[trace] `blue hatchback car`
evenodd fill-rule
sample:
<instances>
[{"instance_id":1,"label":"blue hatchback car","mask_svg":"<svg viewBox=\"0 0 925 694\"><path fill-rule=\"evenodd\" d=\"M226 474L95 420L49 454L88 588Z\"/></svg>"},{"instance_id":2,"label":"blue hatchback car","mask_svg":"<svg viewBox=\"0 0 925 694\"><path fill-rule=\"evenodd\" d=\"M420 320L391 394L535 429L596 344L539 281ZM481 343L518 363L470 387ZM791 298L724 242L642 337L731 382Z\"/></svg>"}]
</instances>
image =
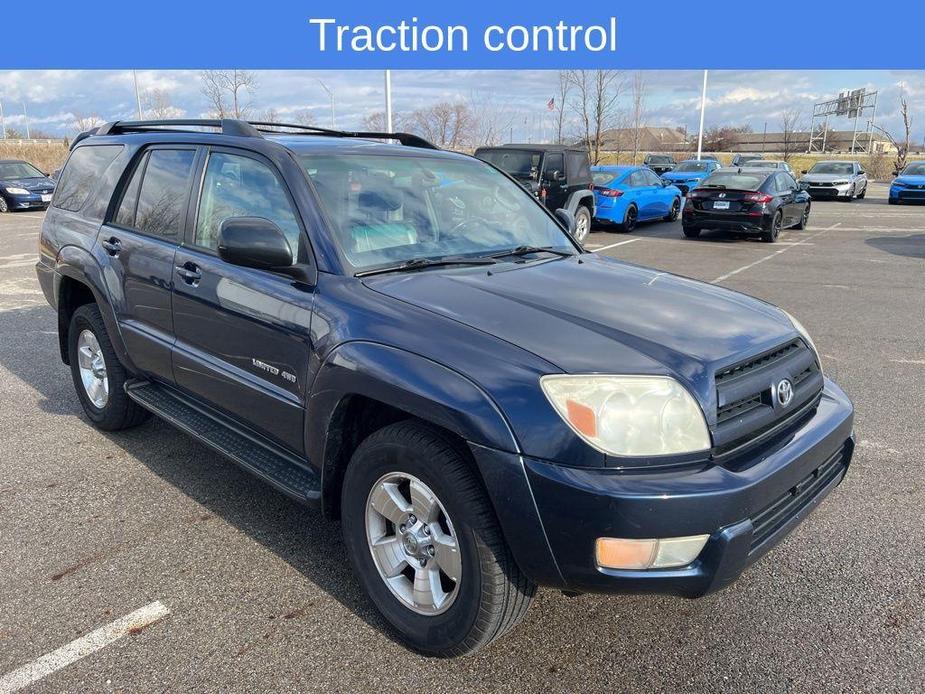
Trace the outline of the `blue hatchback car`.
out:
<instances>
[{"instance_id":1,"label":"blue hatchback car","mask_svg":"<svg viewBox=\"0 0 925 694\"><path fill-rule=\"evenodd\" d=\"M595 219L599 222L614 224L622 231L631 231L638 221L649 221L659 219L672 222L678 218L682 203L682 193L677 187L668 184L646 166L592 166L595 198Z\"/></svg>"},{"instance_id":2,"label":"blue hatchback car","mask_svg":"<svg viewBox=\"0 0 925 694\"><path fill-rule=\"evenodd\" d=\"M710 159L702 159L700 160L687 160L680 163L671 171L663 174L662 178L678 188L683 195L695 188L708 176L722 166L718 161Z\"/></svg>"},{"instance_id":3,"label":"blue hatchback car","mask_svg":"<svg viewBox=\"0 0 925 694\"><path fill-rule=\"evenodd\" d=\"M888 200L889 204L901 204L907 202L925 202L925 160L911 163L895 178L891 185Z\"/></svg>"}]
</instances>

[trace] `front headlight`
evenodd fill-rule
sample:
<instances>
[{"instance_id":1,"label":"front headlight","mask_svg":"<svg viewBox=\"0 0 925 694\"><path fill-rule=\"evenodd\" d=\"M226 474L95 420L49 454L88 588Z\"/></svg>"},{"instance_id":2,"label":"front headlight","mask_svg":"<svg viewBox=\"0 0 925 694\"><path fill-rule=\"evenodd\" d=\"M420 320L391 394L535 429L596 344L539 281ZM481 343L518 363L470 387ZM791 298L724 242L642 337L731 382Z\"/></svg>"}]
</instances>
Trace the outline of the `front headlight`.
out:
<instances>
[{"instance_id":1,"label":"front headlight","mask_svg":"<svg viewBox=\"0 0 925 694\"><path fill-rule=\"evenodd\" d=\"M599 451L616 456L655 456L690 453L708 450L711 446L711 439L701 408L687 390L672 378L664 376L550 375L541 378L542 389L557 412L576 434Z\"/></svg>"},{"instance_id":2,"label":"front headlight","mask_svg":"<svg viewBox=\"0 0 925 694\"><path fill-rule=\"evenodd\" d=\"M894 181L891 186L898 188L902 188L906 187L906 184L902 182Z\"/></svg>"},{"instance_id":3,"label":"front headlight","mask_svg":"<svg viewBox=\"0 0 925 694\"><path fill-rule=\"evenodd\" d=\"M15 195L28 195L29 191L23 188L15 187L7 187L5 189L7 193Z\"/></svg>"},{"instance_id":4,"label":"front headlight","mask_svg":"<svg viewBox=\"0 0 925 694\"><path fill-rule=\"evenodd\" d=\"M808 332L802 324L788 312L784 311L785 315L789 318L793 326L800 334L803 339L816 355L817 363L818 361L821 372L822 365L818 350Z\"/></svg>"}]
</instances>

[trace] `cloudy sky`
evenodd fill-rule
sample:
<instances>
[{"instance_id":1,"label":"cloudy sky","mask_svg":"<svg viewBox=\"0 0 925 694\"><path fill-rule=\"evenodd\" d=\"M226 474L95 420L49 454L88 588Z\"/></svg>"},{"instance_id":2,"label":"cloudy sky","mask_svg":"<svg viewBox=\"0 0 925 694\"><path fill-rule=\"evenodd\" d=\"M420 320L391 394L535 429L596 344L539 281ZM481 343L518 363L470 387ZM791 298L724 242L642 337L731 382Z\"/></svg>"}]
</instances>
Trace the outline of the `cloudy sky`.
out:
<instances>
[{"instance_id":1,"label":"cloudy sky","mask_svg":"<svg viewBox=\"0 0 925 694\"><path fill-rule=\"evenodd\" d=\"M836 97L839 91L863 87L880 90L876 123L898 134L898 95L904 89L913 110L915 141L925 140L925 71L715 71L710 73L706 125L749 125L759 133L767 123L768 131L778 130L782 111L798 108L807 119L815 101ZM24 106L31 127L56 135L74 134L76 117L97 114L107 120L135 117L135 101L131 71L0 71L0 97L7 127L25 131ZM398 114L437 102L474 99L503 110L513 125L513 139L542 139L544 130L551 133L552 119L544 107L556 90L556 72L532 71L393 71L393 107ZM331 102L320 82L334 91L337 128L358 128L365 116L385 108L382 71L257 71L258 86L251 98L256 116L272 108L282 117L301 111L310 111L319 125L331 124ZM643 71L647 86L646 124L656 126L685 126L692 132L697 129L702 71ZM159 89L168 95L177 116L202 117L209 107L201 92L201 78L197 71L142 71L136 72L141 90ZM851 129L850 122L832 123L838 129Z\"/></svg>"}]
</instances>

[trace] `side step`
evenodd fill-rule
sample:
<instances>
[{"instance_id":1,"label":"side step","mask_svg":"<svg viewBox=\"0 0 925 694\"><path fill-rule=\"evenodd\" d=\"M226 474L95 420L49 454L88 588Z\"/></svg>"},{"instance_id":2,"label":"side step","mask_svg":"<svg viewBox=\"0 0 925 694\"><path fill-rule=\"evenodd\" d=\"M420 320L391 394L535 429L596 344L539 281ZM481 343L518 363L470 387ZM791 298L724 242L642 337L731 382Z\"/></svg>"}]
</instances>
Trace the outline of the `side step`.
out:
<instances>
[{"instance_id":1,"label":"side step","mask_svg":"<svg viewBox=\"0 0 925 694\"><path fill-rule=\"evenodd\" d=\"M319 476L306 467L307 463L268 442L260 440L255 434L244 432L230 420L219 413L211 411L169 388L147 381L129 381L125 387L126 394L140 405L213 449L293 498L312 505L319 503L321 496L321 482Z\"/></svg>"}]
</instances>

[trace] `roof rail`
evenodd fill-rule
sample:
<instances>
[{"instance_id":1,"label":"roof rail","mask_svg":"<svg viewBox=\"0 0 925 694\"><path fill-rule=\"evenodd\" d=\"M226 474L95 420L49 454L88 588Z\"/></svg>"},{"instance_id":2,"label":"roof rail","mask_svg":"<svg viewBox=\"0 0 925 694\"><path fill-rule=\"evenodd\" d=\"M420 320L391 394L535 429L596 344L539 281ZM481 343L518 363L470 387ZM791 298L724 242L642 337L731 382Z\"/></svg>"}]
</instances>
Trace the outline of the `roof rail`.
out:
<instances>
[{"instance_id":1,"label":"roof rail","mask_svg":"<svg viewBox=\"0 0 925 694\"><path fill-rule=\"evenodd\" d=\"M413 134L400 132L389 133L385 132L359 131L344 131L298 124L280 123L265 121L247 121L261 133L290 134L300 134L352 138L387 139L396 140L406 146L437 150L437 146L422 137ZM299 131L300 132L291 132L277 130L283 128Z\"/></svg>"},{"instance_id":2,"label":"roof rail","mask_svg":"<svg viewBox=\"0 0 925 694\"><path fill-rule=\"evenodd\" d=\"M135 132L154 132L175 130L180 127L208 127L220 129L223 135L246 137L262 137L259 131L250 124L244 121L232 119L167 119L163 120L116 121L104 124L97 129L96 135L105 135Z\"/></svg>"}]
</instances>

